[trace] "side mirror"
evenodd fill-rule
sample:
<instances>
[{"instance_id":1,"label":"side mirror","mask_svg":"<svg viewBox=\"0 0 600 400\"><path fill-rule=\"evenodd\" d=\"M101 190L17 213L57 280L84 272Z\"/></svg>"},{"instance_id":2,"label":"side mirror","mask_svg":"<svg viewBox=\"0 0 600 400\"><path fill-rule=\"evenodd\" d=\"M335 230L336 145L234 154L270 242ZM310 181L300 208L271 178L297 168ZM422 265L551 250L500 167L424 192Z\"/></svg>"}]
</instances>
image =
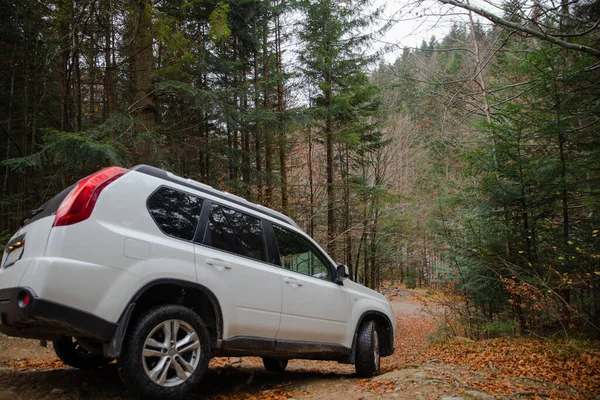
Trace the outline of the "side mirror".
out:
<instances>
[{"instance_id":1,"label":"side mirror","mask_svg":"<svg viewBox=\"0 0 600 400\"><path fill-rule=\"evenodd\" d=\"M343 283L343 280L349 277L349 269L347 265L342 264L337 266L337 276L336 283L341 284Z\"/></svg>"}]
</instances>

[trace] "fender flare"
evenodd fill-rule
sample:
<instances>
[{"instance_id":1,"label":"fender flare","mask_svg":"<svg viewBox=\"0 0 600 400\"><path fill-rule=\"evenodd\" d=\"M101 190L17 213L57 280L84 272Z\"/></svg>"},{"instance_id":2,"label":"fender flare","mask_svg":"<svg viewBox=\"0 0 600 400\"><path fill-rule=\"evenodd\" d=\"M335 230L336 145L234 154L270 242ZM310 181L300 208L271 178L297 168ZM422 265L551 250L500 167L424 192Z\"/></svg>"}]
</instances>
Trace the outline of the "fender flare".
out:
<instances>
[{"instance_id":1,"label":"fender flare","mask_svg":"<svg viewBox=\"0 0 600 400\"><path fill-rule=\"evenodd\" d=\"M379 311L373 310L369 310L364 312L358 320L356 325L351 349L351 353L349 357L348 363L353 364L356 359L356 354L358 337L358 333L361 326L366 317L372 316L376 316L384 319L387 323L391 333L392 333L390 343L387 344L390 348L390 352L389 355L393 354L394 350L394 337L393 333L394 331L393 326L388 316L384 313Z\"/></svg>"},{"instance_id":2,"label":"fender flare","mask_svg":"<svg viewBox=\"0 0 600 400\"><path fill-rule=\"evenodd\" d=\"M220 348L222 343L223 329L223 319L221 307L216 297L212 291L205 286L197 283L183 280L167 278L162 278L148 282L135 293L126 305L117 322L117 327L110 341L104 345L104 355L108 358L117 358L120 356L125 336L137 302L146 292L156 286L166 284L179 286L183 288L191 288L202 291L208 298L213 307L216 321L217 340L217 344L216 348Z\"/></svg>"}]
</instances>

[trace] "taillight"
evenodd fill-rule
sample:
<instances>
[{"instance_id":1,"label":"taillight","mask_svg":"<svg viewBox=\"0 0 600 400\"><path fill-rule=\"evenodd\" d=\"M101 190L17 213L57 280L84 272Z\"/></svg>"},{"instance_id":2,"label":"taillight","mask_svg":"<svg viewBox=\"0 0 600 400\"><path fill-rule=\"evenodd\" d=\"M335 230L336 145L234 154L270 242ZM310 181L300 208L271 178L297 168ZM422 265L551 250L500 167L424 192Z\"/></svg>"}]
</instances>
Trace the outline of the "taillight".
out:
<instances>
[{"instance_id":1,"label":"taillight","mask_svg":"<svg viewBox=\"0 0 600 400\"><path fill-rule=\"evenodd\" d=\"M111 183L129 171L119 167L110 167L101 170L80 180L63 201L57 210L53 226L64 226L74 224L82 221L88 218L91 214L101 191Z\"/></svg>"}]
</instances>

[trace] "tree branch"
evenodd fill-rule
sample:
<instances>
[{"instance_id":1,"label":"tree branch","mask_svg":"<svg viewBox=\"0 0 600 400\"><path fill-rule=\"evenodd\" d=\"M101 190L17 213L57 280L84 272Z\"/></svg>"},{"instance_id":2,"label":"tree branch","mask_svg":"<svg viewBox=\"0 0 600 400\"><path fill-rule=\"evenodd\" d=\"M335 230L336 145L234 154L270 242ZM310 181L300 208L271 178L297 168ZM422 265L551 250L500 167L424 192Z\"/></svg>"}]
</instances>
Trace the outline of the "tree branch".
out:
<instances>
[{"instance_id":1,"label":"tree branch","mask_svg":"<svg viewBox=\"0 0 600 400\"><path fill-rule=\"evenodd\" d=\"M595 48L562 40L539 31L502 18L481 8L473 6L454 0L439 0L441 3L455 6L475 13L498 25L501 25L511 29L526 33L530 35L549 42L564 48L574 50L600 58L600 50Z\"/></svg>"}]
</instances>

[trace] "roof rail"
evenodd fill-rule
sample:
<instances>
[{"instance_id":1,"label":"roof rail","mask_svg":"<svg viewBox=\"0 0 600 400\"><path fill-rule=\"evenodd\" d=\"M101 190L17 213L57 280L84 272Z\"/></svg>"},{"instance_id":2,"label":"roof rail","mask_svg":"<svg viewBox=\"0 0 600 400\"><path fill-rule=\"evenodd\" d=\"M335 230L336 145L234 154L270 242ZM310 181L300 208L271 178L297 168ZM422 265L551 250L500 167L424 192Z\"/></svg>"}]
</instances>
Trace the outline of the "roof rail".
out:
<instances>
[{"instance_id":1,"label":"roof rail","mask_svg":"<svg viewBox=\"0 0 600 400\"><path fill-rule=\"evenodd\" d=\"M134 166L130 170L142 173L165 180L186 186L191 188L231 202L264 214L300 229L294 220L287 216L270 208L257 204L251 202L239 196L213 188L212 186L190 179L184 178L159 168L143 164Z\"/></svg>"}]
</instances>

